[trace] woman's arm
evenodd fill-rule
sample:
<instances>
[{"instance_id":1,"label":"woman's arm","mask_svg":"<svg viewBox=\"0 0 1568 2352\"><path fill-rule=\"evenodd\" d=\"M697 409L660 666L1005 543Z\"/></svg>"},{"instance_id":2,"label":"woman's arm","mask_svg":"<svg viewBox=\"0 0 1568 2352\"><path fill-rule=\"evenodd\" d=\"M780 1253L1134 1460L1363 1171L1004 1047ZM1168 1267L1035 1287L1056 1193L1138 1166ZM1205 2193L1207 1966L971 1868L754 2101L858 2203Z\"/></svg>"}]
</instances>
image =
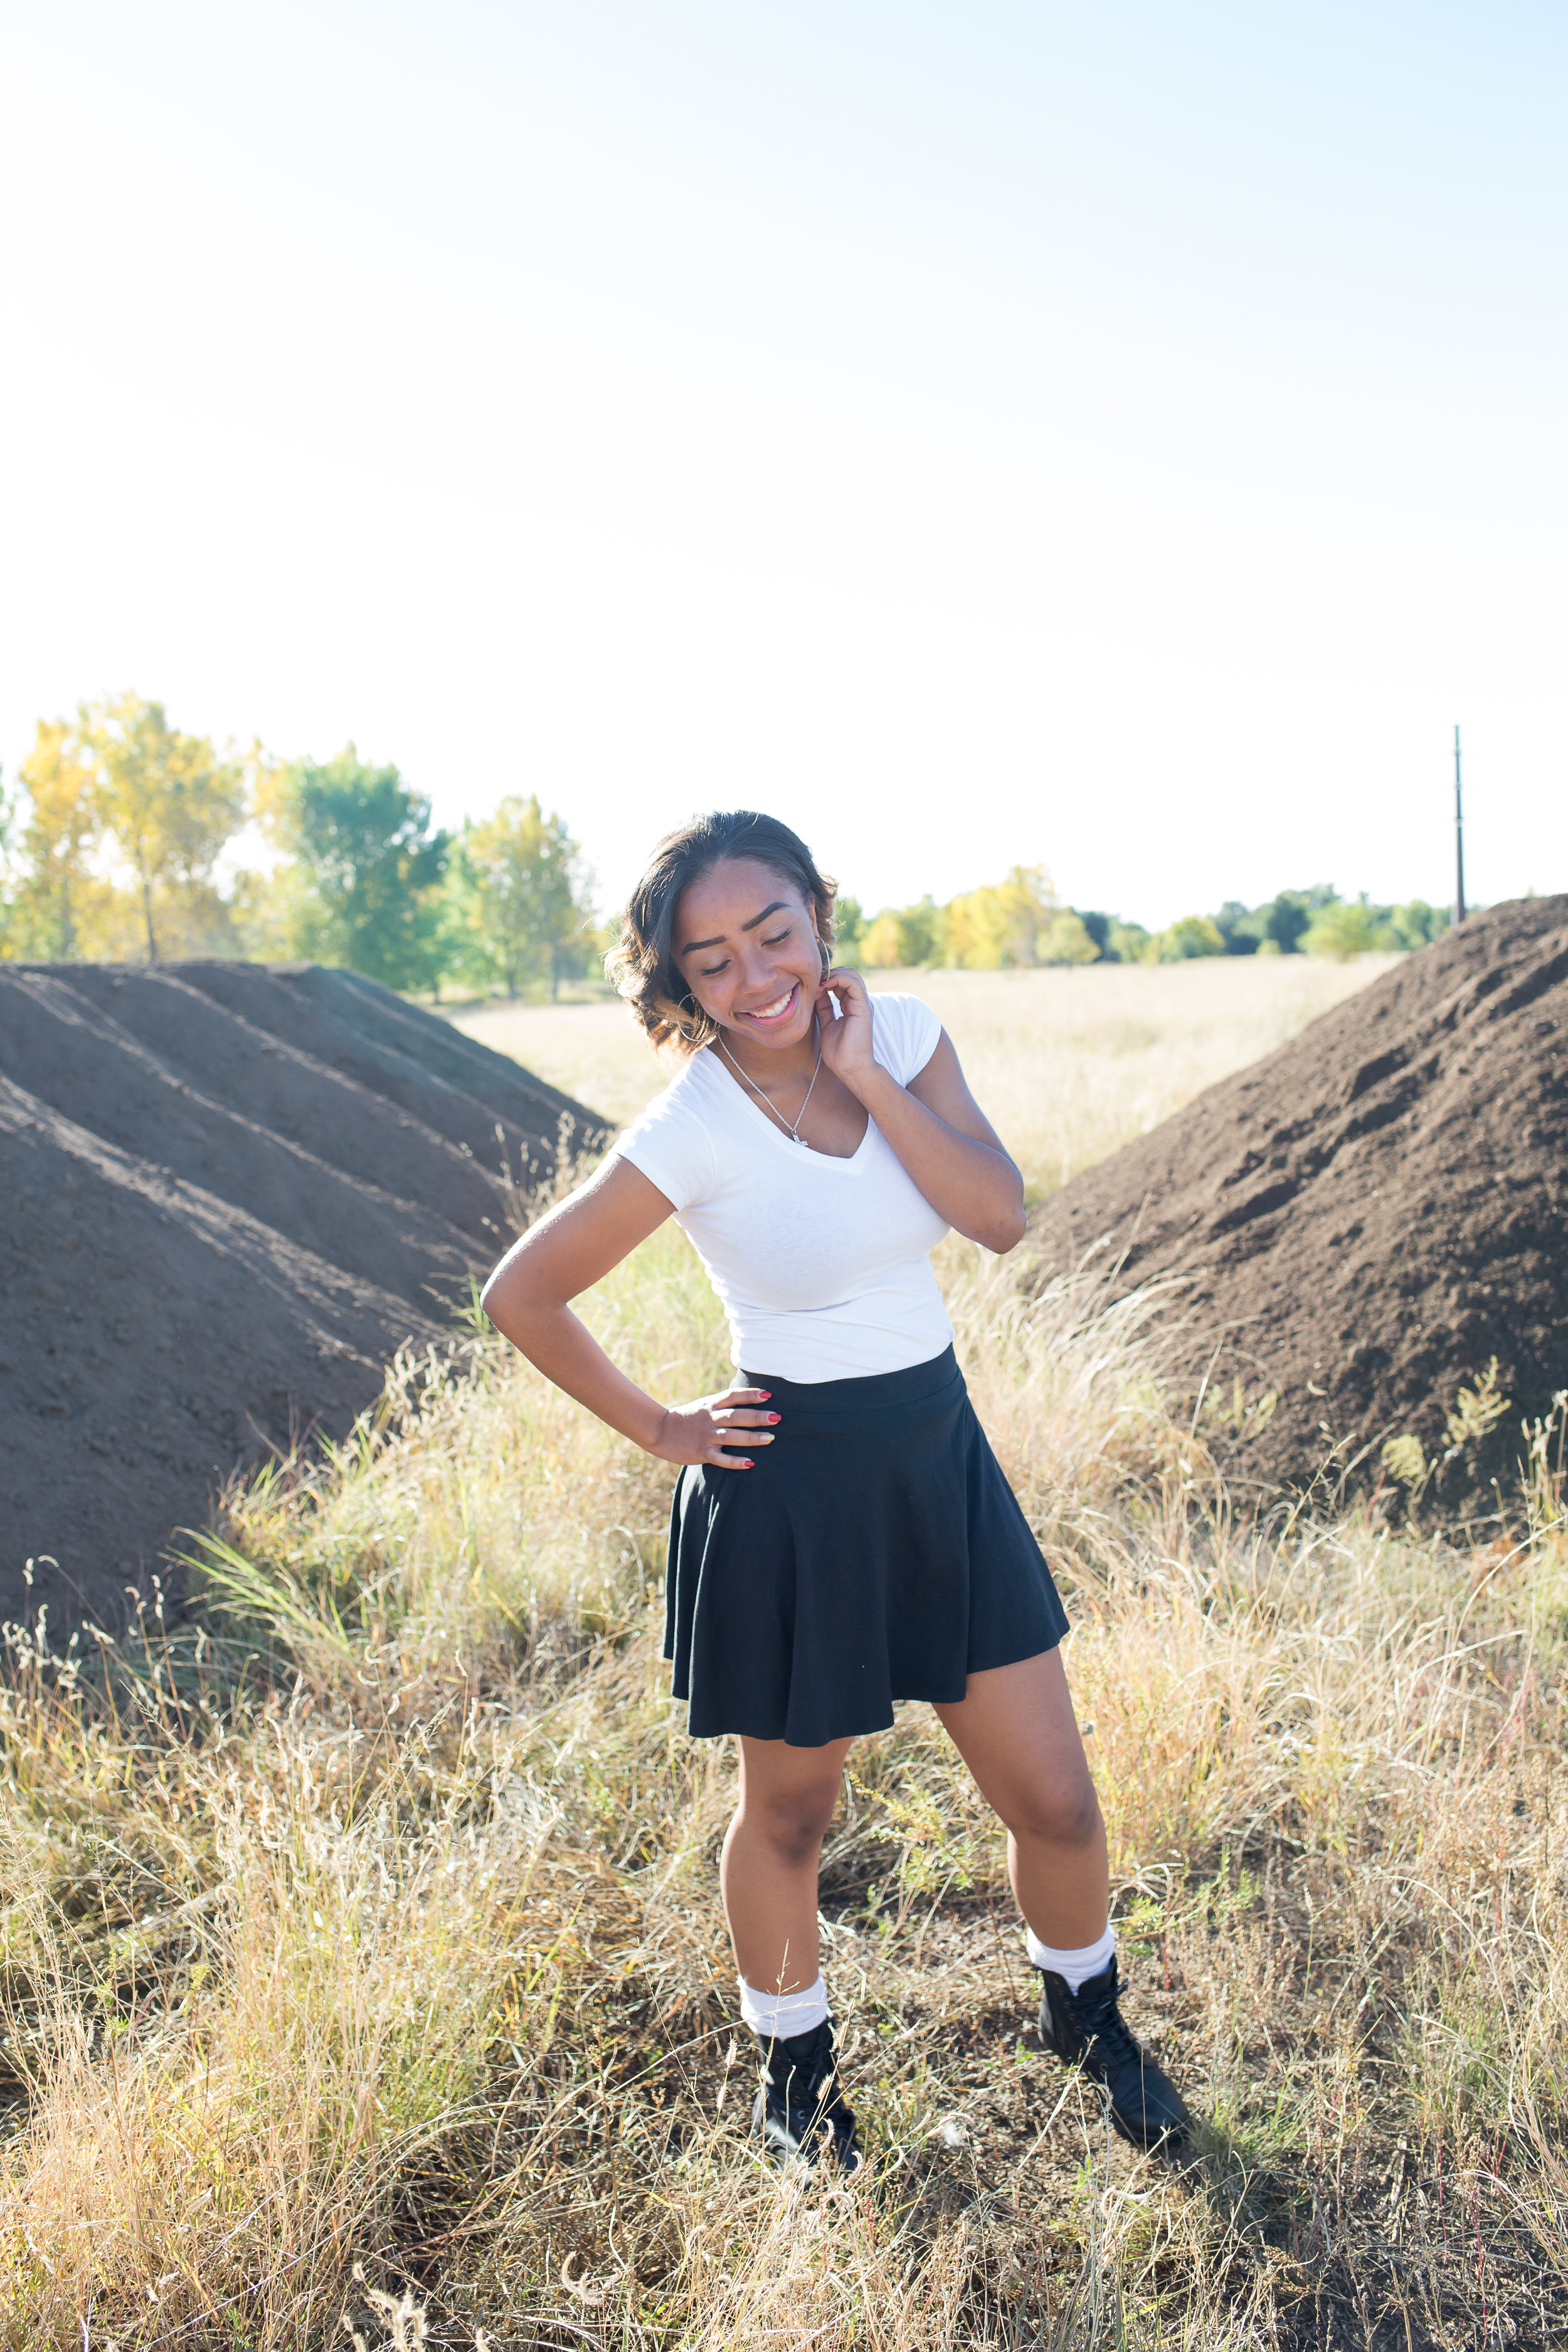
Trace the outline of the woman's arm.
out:
<instances>
[{"instance_id":1,"label":"woman's arm","mask_svg":"<svg viewBox=\"0 0 1568 2352\"><path fill-rule=\"evenodd\" d=\"M931 1057L905 1088L874 1057L871 1047L872 1009L860 974L837 966L826 977L817 1001L824 1061L862 1102L922 1195L952 1228L1000 1255L1013 1249L1025 1232L1024 1190L1020 1172L973 1098L945 1029ZM837 1001L844 1017L835 1020L832 1001Z\"/></svg>"},{"instance_id":2,"label":"woman's arm","mask_svg":"<svg viewBox=\"0 0 1568 2352\"><path fill-rule=\"evenodd\" d=\"M570 1308L569 1301L602 1279L673 1213L671 1202L630 1162L616 1158L605 1163L587 1183L531 1227L498 1264L481 1293L481 1303L496 1328L552 1382L649 1454L672 1462L738 1469L752 1465L739 1454L721 1450L725 1442L751 1446L772 1444L766 1391L738 1388L685 1405L664 1408L618 1369Z\"/></svg>"}]
</instances>

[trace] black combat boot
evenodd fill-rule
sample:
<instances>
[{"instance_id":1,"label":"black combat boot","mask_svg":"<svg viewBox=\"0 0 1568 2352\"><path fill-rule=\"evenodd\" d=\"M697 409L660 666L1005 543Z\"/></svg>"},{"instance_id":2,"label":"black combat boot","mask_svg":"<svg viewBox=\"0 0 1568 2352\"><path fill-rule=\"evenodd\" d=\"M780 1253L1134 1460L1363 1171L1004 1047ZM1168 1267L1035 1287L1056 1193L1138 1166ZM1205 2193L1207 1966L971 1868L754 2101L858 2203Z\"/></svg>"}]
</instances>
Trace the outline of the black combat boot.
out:
<instances>
[{"instance_id":1,"label":"black combat boot","mask_svg":"<svg viewBox=\"0 0 1568 2352\"><path fill-rule=\"evenodd\" d=\"M1123 2138L1146 2148L1173 2142L1186 2136L1192 2119L1178 2092L1125 2025L1118 2008L1119 1974L1114 1954L1106 1969L1072 1992L1060 1974L1041 1970L1043 1987L1039 2022L1043 2039L1066 2063L1078 2063L1106 2090L1113 2126Z\"/></svg>"},{"instance_id":2,"label":"black combat boot","mask_svg":"<svg viewBox=\"0 0 1568 2352\"><path fill-rule=\"evenodd\" d=\"M858 2170L862 2158L856 2137L855 2117L838 2089L832 2020L824 2020L818 2026L789 2039L759 2037L764 2070L753 2113L752 2126L772 2159L784 2167L828 2168L848 2176Z\"/></svg>"}]
</instances>

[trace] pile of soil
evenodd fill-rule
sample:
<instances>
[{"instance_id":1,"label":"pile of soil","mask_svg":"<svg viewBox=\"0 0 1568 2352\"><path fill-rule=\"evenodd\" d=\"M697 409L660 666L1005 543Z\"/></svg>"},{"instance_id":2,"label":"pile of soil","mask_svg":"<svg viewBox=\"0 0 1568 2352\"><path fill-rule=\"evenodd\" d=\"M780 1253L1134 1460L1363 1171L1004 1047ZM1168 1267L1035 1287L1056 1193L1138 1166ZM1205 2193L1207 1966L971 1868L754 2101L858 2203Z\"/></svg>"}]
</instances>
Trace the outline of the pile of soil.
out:
<instances>
[{"instance_id":1,"label":"pile of soil","mask_svg":"<svg viewBox=\"0 0 1568 2352\"><path fill-rule=\"evenodd\" d=\"M1368 1488L1391 1473L1381 1449L1391 1436L1418 1440L1427 1469L1422 1502L1454 1517L1491 1507L1518 1485L1522 1419L1546 1415L1568 1381L1568 896L1507 902L1468 922L1319 1020L1286 1046L1217 1087L1047 1202L1031 1219L1032 1241L1046 1275L1096 1263L1116 1296L1161 1274L1189 1274L1176 1360L1229 1468L1269 1489L1310 1484L1332 1451L1338 1470L1367 1448L1353 1482ZM1488 1433L1468 1435L1449 1417L1496 1358L1496 1394L1510 1405ZM1394 1456L1413 1480L1419 1465L1409 1445Z\"/></svg>"},{"instance_id":2,"label":"pile of soil","mask_svg":"<svg viewBox=\"0 0 1568 2352\"><path fill-rule=\"evenodd\" d=\"M513 1234L517 1192L552 1171L559 1148L596 1150L607 1138L602 1119L507 1059L351 971L210 961L134 967L0 964L0 1267L6 1309L0 1346L0 1614L15 1620L46 1603L55 1635L86 1613L120 1622L179 1527L200 1526L228 1474L316 1430L340 1436L379 1392L386 1361L404 1341L447 1336L471 1273L489 1266Z\"/></svg>"}]
</instances>

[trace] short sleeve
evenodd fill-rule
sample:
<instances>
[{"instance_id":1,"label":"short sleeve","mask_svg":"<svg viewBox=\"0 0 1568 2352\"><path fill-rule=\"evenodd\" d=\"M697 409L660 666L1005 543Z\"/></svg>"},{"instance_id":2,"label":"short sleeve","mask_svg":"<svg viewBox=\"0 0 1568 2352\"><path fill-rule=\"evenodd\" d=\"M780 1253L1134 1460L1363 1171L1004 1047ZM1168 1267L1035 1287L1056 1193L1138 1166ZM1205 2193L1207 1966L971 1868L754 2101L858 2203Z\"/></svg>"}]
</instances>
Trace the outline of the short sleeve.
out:
<instances>
[{"instance_id":1,"label":"short sleeve","mask_svg":"<svg viewBox=\"0 0 1568 2352\"><path fill-rule=\"evenodd\" d=\"M942 1034L941 1019L928 1005L915 996L904 993L875 994L870 999L873 1013L873 1055L900 1086L907 1086L927 1066Z\"/></svg>"},{"instance_id":2,"label":"short sleeve","mask_svg":"<svg viewBox=\"0 0 1568 2352\"><path fill-rule=\"evenodd\" d=\"M626 1159L663 1192L678 1213L709 1196L714 1186L717 1166L710 1136L686 1088L679 1079L660 1095L615 1139L609 1156Z\"/></svg>"}]
</instances>

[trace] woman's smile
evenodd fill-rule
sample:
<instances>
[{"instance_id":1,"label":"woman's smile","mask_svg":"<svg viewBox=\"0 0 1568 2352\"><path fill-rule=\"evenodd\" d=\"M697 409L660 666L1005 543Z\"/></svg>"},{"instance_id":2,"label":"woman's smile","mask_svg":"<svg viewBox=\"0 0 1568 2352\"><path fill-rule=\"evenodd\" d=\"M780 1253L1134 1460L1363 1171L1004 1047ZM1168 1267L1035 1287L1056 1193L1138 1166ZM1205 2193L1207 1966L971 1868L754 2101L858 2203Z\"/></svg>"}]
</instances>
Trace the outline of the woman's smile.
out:
<instances>
[{"instance_id":1,"label":"woman's smile","mask_svg":"<svg viewBox=\"0 0 1568 2352\"><path fill-rule=\"evenodd\" d=\"M737 1013L736 1018L754 1026L768 1030L777 1029L788 1024L793 1017L800 996L799 981L792 983L786 992L763 1006Z\"/></svg>"}]
</instances>

